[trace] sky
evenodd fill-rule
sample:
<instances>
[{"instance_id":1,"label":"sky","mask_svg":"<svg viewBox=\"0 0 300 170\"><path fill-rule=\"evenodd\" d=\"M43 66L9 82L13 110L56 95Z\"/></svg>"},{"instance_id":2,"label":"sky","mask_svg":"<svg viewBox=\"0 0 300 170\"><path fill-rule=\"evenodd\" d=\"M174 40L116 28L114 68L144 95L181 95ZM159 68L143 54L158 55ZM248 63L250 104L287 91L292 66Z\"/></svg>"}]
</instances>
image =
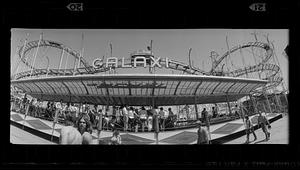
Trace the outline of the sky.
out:
<instances>
[{"instance_id":1,"label":"sky","mask_svg":"<svg viewBox=\"0 0 300 170\"><path fill-rule=\"evenodd\" d=\"M250 42L254 42L255 39L252 33L256 32L258 41L266 42L266 38L262 35L268 35L269 40L274 43L275 50L282 72L285 84L288 86L288 61L286 57L281 54L288 43L288 29L138 29L47 29L29 29L13 28L11 31L11 72L12 75L20 62L16 54L17 47L23 45L26 35L28 35L28 41L38 40L42 32L43 38L49 40L60 42L78 52L84 47L83 54L84 58L91 66L94 59L104 56L110 57L110 48L109 44L111 43L113 48L112 53L113 57L121 58L123 57L128 58L129 54L137 50L146 50L146 46L150 46L151 39L153 42L152 48L154 55L163 58L168 57L168 58L188 64L188 54L189 48L192 48L191 58L193 65L205 71L209 71L211 67L211 62L210 55L211 51L215 51L221 56L227 51L226 36L229 48ZM233 53L227 61L228 68L233 70L251 65L256 65L249 48L245 50ZM50 60L49 68L59 68L60 54L60 50L52 49L40 48L35 63L36 67L47 68L47 61L44 55L48 56ZM66 63L66 53L62 60L62 68L67 63L67 68L73 68L74 60L70 56ZM36 48L28 53L29 61L33 63ZM117 73L127 73L136 72L141 73L141 69L123 70ZM18 67L18 72L28 70L22 63ZM165 73L171 73L170 69ZM82 34L84 35L82 40Z\"/></svg>"}]
</instances>

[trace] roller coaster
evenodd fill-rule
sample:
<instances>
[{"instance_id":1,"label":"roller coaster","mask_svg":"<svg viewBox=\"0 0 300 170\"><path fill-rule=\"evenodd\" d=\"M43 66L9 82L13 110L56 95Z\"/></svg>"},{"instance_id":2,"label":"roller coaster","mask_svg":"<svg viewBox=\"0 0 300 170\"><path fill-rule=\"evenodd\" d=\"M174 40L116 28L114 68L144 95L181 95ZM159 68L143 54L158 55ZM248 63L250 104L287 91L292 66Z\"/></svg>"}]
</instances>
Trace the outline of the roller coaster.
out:
<instances>
[{"instance_id":1,"label":"roller coaster","mask_svg":"<svg viewBox=\"0 0 300 170\"><path fill-rule=\"evenodd\" d=\"M267 76L260 79L267 80L269 83L262 89L260 91L274 88L280 84L283 80L280 74L280 69L279 65L267 63L274 55L274 45L268 41L267 43L255 41L256 42L250 42L240 45L235 46L227 51L218 59L216 58L219 56L216 52L212 51L211 56L213 59L212 63L212 67L209 71L205 71L199 68L192 65L190 61L190 57L191 49L189 51L189 64L169 59L168 69L172 69L188 74L214 76L218 76L239 77L247 75L251 73L257 73L261 74L264 72L268 72ZM18 52L18 56L25 65L30 68L30 70L17 73L12 77L17 80L34 76L36 77L45 75L50 76L65 76L93 74L102 73L111 70L111 67L104 66L99 69L96 69L92 66L82 57L80 53L73 50L69 47L59 42L48 40L41 39L41 40L30 41L19 48ZM52 68L44 68L40 69L36 68L28 62L28 55L30 51L40 47L53 48L61 50L72 56L76 60L80 61L83 67L63 69L59 68L56 69ZM264 56L260 57L262 58L261 62L254 65L248 66L234 70L224 71L222 63L231 55L246 48L254 48L259 49L264 51ZM126 58L125 61L126 64L132 64L132 58ZM148 57L153 55L151 54L144 53L138 55ZM164 59L159 62L162 64L166 62Z\"/></svg>"}]
</instances>

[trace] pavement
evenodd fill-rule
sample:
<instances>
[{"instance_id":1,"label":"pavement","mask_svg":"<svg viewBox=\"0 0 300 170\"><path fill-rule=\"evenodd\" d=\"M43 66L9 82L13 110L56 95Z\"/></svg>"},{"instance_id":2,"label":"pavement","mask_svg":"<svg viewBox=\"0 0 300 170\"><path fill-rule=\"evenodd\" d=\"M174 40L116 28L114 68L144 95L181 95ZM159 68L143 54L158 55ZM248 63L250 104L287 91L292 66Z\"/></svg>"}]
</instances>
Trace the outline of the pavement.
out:
<instances>
[{"instance_id":1,"label":"pavement","mask_svg":"<svg viewBox=\"0 0 300 170\"><path fill-rule=\"evenodd\" d=\"M10 143L17 144L35 145L36 144L44 144L48 145L55 144L55 143L37 136L30 133L26 131L12 125L10 125Z\"/></svg>"},{"instance_id":2,"label":"pavement","mask_svg":"<svg viewBox=\"0 0 300 170\"><path fill-rule=\"evenodd\" d=\"M64 126L60 124L56 124L54 132L52 129L53 122L29 116L24 119L24 115L16 112L11 112L11 124L26 131L24 139L22 137L23 132L18 132L18 134L15 134L15 129L11 130L11 143L18 144L45 144L45 141L35 138L31 141L27 138L28 132L32 135L40 137L50 142L57 144L60 134L60 130ZM245 141L246 137L244 136L245 132L244 131L245 129L243 121L240 119L230 121L212 125L210 126L211 138L213 144L241 144ZM190 128L188 129L183 129L179 130L169 131L160 132L158 136L158 144L163 145L192 144L196 144L197 140L197 132L198 128ZM131 145L141 145L156 144L153 132L121 132L122 144ZM282 131L278 131L276 127L275 123L281 119L282 114L276 114L267 114L267 118L272 122L271 139L272 139L269 143L272 141L276 143L285 144L288 142L284 141L275 134L279 133L288 134L288 129L281 127ZM106 144L110 139L112 135L112 131L102 131L100 139L101 139L101 143ZM257 120L257 114L249 117L255 126ZM262 130L256 130L258 136L258 140L263 139L263 134L258 133ZM92 134L94 142L94 144L97 139L97 135L95 130ZM20 140L15 141L17 135ZM53 133L53 140L50 139ZM252 138L250 135L250 141ZM287 128L287 123L285 125Z\"/></svg>"},{"instance_id":3,"label":"pavement","mask_svg":"<svg viewBox=\"0 0 300 170\"><path fill-rule=\"evenodd\" d=\"M250 134L250 143L248 144L287 144L289 143L288 136L288 116L284 116L284 117L272 123L271 124L272 128L270 129L271 137L270 135L270 140L268 141L265 140L265 135L260 127L260 129L255 130L255 134L257 135L257 139L256 141L252 141L254 140L253 134ZM244 144L244 143L246 140L246 135L243 135L243 136L225 143L223 144Z\"/></svg>"}]
</instances>

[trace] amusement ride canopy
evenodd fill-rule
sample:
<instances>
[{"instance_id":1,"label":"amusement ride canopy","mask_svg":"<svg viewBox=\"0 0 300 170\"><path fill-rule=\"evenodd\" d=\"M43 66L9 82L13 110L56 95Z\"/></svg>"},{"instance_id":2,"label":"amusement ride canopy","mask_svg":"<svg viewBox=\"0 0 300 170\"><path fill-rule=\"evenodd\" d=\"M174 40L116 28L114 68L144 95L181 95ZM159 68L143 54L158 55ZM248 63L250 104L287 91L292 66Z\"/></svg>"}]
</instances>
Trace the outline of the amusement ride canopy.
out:
<instances>
[{"instance_id":1,"label":"amusement ride canopy","mask_svg":"<svg viewBox=\"0 0 300 170\"><path fill-rule=\"evenodd\" d=\"M24 91L35 98L48 101L59 101L75 103L85 103L105 105L127 105L136 106L155 105L159 106L174 105L215 103L229 101L235 101L247 95L252 91L267 84L267 80L258 80L239 78L213 76L193 75L150 74L113 74L109 75L86 75L38 78L19 80L13 80L11 84Z\"/></svg>"},{"instance_id":2,"label":"amusement ride canopy","mask_svg":"<svg viewBox=\"0 0 300 170\"><path fill-rule=\"evenodd\" d=\"M251 93L275 87L282 81L282 77L277 76L280 70L278 65L266 63L274 54L274 48L273 44L260 42L250 42L236 46L230 49L218 59L214 58L212 70L208 71L204 71L192 65L190 59L188 64L165 58L155 57L150 47L146 52L135 53L131 55L131 58L121 59L114 57L107 58L108 61L98 60L98 68L89 65L80 54L61 43L49 40L45 40L41 38L39 41L35 40L24 44L18 51L18 55L21 61L32 70L17 73L12 76L11 85L20 89L27 94L40 100L53 101L59 101L75 103L82 103L106 105L155 106L201 104L225 102L235 101ZM258 48L266 52L262 56L263 60L255 65L231 71L217 71L222 61L236 51L240 51L244 48ZM47 68L37 68L29 63L27 55L31 50L36 49L35 59L40 47L54 48L62 50L61 57L58 69L49 68L49 60ZM156 74L152 73L146 74L101 74L120 68L144 67L144 68L153 66L176 70L187 74ZM64 53L78 60L78 68L74 63L74 68L62 69L61 63ZM254 72L267 72L266 77L259 79L241 78L242 75L247 75ZM81 63L85 67L79 67Z\"/></svg>"}]
</instances>

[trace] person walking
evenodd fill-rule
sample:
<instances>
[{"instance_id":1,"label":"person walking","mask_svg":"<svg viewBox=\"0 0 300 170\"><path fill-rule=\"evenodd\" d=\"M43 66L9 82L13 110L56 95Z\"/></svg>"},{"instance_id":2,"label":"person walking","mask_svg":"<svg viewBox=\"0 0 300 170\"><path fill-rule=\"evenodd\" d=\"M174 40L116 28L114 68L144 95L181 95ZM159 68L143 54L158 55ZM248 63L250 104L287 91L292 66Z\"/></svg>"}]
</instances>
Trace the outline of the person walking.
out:
<instances>
[{"instance_id":1,"label":"person walking","mask_svg":"<svg viewBox=\"0 0 300 170\"><path fill-rule=\"evenodd\" d=\"M268 141L270 138L270 132L267 130L271 128L271 126L268 120L265 115L262 115L261 111L259 111L258 122L258 126L261 127L261 128L265 134L266 138L265 140Z\"/></svg>"},{"instance_id":2,"label":"person walking","mask_svg":"<svg viewBox=\"0 0 300 170\"><path fill-rule=\"evenodd\" d=\"M250 133L252 133L254 137L254 141L258 140L257 139L257 137L255 133L253 125L251 121L248 116L247 114L245 117L245 122L246 130L245 128L246 132L246 142L244 143L248 144L249 143L249 139Z\"/></svg>"},{"instance_id":3,"label":"person walking","mask_svg":"<svg viewBox=\"0 0 300 170\"><path fill-rule=\"evenodd\" d=\"M196 122L198 123L198 126L199 128L197 132L198 137L197 140L197 144L209 144L210 142L209 138L209 134L206 128L202 127L201 122L201 121Z\"/></svg>"}]
</instances>

